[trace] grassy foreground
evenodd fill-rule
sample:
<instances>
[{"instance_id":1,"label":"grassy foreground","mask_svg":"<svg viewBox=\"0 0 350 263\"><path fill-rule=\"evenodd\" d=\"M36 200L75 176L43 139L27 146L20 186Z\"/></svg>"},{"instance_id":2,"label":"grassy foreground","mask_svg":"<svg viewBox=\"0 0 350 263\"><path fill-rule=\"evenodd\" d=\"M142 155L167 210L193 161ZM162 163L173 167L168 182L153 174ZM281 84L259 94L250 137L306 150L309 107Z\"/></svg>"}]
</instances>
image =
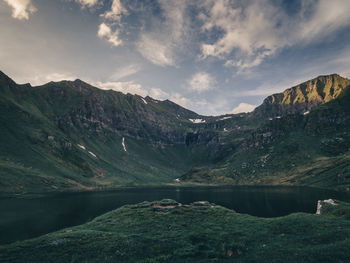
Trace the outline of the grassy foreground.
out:
<instances>
[{"instance_id":1,"label":"grassy foreground","mask_svg":"<svg viewBox=\"0 0 350 263\"><path fill-rule=\"evenodd\" d=\"M299 213L279 218L265 219L237 213L232 210L206 202L198 202L188 205L182 205L172 200L164 200L156 202L145 202L135 205L128 205L103 215L86 224L80 226L69 228L34 239L15 243L0 247L0 262L349 262L350 240L350 205L343 203L334 206L324 203L321 215Z\"/></svg>"}]
</instances>

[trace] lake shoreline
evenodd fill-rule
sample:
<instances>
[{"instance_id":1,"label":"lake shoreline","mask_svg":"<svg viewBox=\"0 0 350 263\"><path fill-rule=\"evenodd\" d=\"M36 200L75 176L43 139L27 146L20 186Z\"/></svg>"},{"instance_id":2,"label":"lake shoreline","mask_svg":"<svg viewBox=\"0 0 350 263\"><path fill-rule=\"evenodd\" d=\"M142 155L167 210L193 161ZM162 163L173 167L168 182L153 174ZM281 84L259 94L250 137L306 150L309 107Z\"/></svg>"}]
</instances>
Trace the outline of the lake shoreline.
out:
<instances>
[{"instance_id":1,"label":"lake shoreline","mask_svg":"<svg viewBox=\"0 0 350 263\"><path fill-rule=\"evenodd\" d=\"M107 188L98 187L84 188L54 190L50 191L32 192L13 193L5 192L0 192L0 199L9 198L24 198L29 199L34 198L38 198L46 196L50 196L60 194L89 193L110 192L123 190L138 189L161 188L200 188L230 187L300 187L314 189L327 190L334 191L340 193L349 194L350 192L347 190L329 187L321 187L305 185L296 185L284 184L280 185L262 184L213 184L191 183L171 183L167 184L150 184L131 186L105 187Z\"/></svg>"},{"instance_id":2,"label":"lake shoreline","mask_svg":"<svg viewBox=\"0 0 350 263\"><path fill-rule=\"evenodd\" d=\"M44 195L26 195L22 197L10 198L0 198L0 209L2 213L0 220L0 243L16 240L22 240L48 233L67 227L82 224L91 220L96 217L125 205L135 204L140 202L160 200L168 198L183 204L199 201L209 201L240 213L265 218L279 217L298 212L315 214L318 200L333 199L350 202L350 194L316 188L297 186L249 186L184 186L130 187L103 191L57 192Z\"/></svg>"}]
</instances>

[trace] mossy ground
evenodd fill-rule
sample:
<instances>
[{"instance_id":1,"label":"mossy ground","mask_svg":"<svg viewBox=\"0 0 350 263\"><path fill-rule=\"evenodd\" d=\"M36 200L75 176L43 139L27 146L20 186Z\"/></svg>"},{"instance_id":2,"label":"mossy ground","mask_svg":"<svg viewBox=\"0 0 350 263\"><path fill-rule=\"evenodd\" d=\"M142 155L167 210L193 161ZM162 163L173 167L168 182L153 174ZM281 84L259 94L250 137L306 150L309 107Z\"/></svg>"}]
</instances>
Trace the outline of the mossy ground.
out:
<instances>
[{"instance_id":1,"label":"mossy ground","mask_svg":"<svg viewBox=\"0 0 350 263\"><path fill-rule=\"evenodd\" d=\"M0 262L7 262L349 262L350 240L350 220L342 215L349 210L349 204L339 204L334 211L331 207L321 215L298 213L284 217L269 219L255 217L237 213L231 210L206 202L197 202L190 205L181 205L172 200L165 200L156 202L145 202L135 205L128 205L101 216L86 224L66 229L37 238L0 247ZM335 211L343 210L341 215Z\"/></svg>"}]
</instances>

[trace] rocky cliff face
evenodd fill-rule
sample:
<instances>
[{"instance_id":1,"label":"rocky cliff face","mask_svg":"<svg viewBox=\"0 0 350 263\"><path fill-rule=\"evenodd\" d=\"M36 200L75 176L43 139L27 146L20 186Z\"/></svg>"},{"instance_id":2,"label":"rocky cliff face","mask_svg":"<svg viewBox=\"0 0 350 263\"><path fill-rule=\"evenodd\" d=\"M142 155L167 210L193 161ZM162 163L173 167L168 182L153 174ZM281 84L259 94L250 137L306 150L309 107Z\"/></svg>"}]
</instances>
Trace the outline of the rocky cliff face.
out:
<instances>
[{"instance_id":1,"label":"rocky cliff face","mask_svg":"<svg viewBox=\"0 0 350 263\"><path fill-rule=\"evenodd\" d=\"M272 95L266 98L261 106L257 107L254 113L260 116L271 118L279 116L283 116L289 114L307 114L312 109L317 106L328 102L338 97L342 92L346 88L350 85L350 80L342 77L336 74L318 77L286 90L284 92Z\"/></svg>"}]
</instances>

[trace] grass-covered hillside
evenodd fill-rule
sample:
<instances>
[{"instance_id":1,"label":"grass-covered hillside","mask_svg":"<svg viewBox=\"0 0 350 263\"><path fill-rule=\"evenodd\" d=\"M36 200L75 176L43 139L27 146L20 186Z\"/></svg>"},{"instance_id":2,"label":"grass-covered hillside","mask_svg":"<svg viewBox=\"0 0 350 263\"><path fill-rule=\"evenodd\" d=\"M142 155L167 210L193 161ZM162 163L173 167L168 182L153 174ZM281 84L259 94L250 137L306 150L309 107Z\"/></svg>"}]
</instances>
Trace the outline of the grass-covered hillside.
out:
<instances>
[{"instance_id":1,"label":"grass-covered hillside","mask_svg":"<svg viewBox=\"0 0 350 263\"><path fill-rule=\"evenodd\" d=\"M264 122L256 129L248 134L242 141L232 142L232 151L225 152L222 159L217 163L208 167L198 167L183 175L182 180L196 182L219 182L235 184L276 184L303 185L350 190L350 86L346 86L336 98L325 103L314 107L309 111L287 114L269 119ZM258 116L261 109L257 108ZM290 109L290 103L286 106Z\"/></svg>"},{"instance_id":2,"label":"grass-covered hillside","mask_svg":"<svg viewBox=\"0 0 350 263\"><path fill-rule=\"evenodd\" d=\"M152 184L173 183L175 179L195 165L207 162L213 154L209 142L217 140L217 134L208 129L199 136L194 132L204 125L192 123L200 116L169 101L158 101L148 97L144 98L136 95L125 95L119 92L100 90L79 80L73 81L51 82L42 86L18 85L4 74L0 74L0 192L6 193L42 192L66 190L78 190Z\"/></svg>"},{"instance_id":3,"label":"grass-covered hillside","mask_svg":"<svg viewBox=\"0 0 350 263\"><path fill-rule=\"evenodd\" d=\"M146 97L99 89L80 80L72 81L51 82L41 86L33 87L29 84L19 85L0 71L0 192L4 194L75 190L108 189L124 186L176 184L282 184L319 186L347 190L350 186L349 160L350 138L349 80L336 75L321 76L268 98L253 113L218 116L201 116L168 100L161 101Z\"/></svg>"},{"instance_id":4,"label":"grass-covered hillside","mask_svg":"<svg viewBox=\"0 0 350 263\"><path fill-rule=\"evenodd\" d=\"M157 262L318 262L349 262L350 238L349 204L337 203L337 205L324 204L321 215L300 213L278 218L265 219L237 213L229 209L206 202L198 202L188 205L182 205L172 200L165 200L157 202L145 202L135 205L128 205L103 215L84 225L69 228L37 238L0 247L0 262L7 262Z\"/></svg>"}]
</instances>

